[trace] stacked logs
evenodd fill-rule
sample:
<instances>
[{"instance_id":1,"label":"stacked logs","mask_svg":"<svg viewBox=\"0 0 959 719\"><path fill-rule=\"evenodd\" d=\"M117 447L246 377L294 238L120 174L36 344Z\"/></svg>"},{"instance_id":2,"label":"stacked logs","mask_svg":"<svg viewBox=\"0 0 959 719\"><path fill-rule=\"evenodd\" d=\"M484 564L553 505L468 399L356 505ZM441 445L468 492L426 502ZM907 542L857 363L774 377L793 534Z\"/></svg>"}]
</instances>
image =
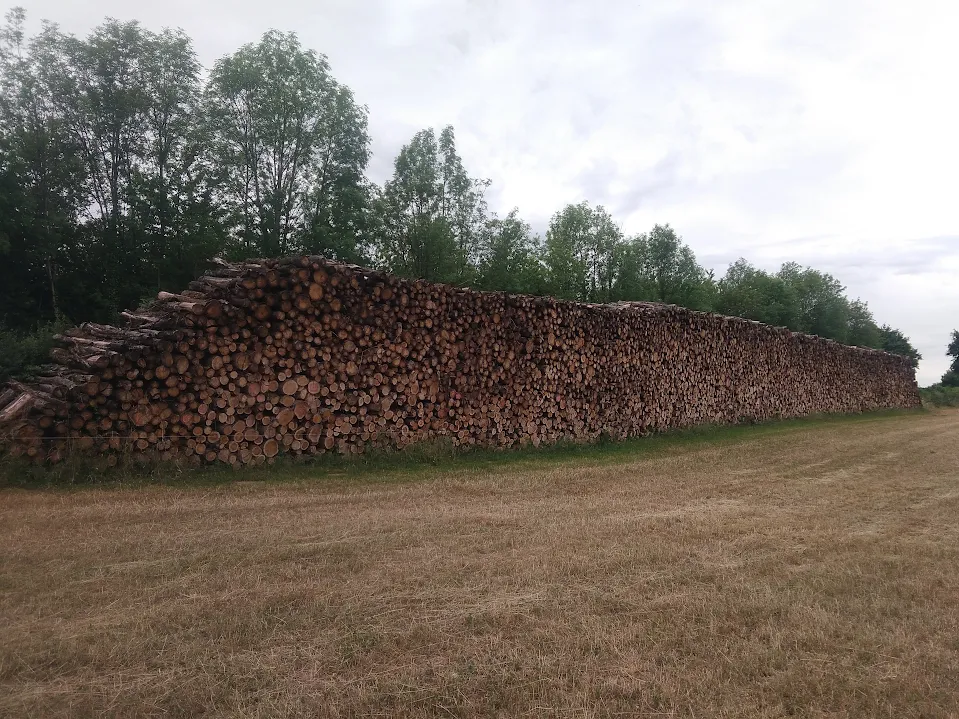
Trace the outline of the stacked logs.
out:
<instances>
[{"instance_id":1,"label":"stacked logs","mask_svg":"<svg viewBox=\"0 0 959 719\"><path fill-rule=\"evenodd\" d=\"M621 438L703 423L727 423L920 405L913 371L904 358L742 320L652 303L593 305L470 290L411 280L315 257L233 263L218 261L215 269L178 294L162 292L151 306L126 314L124 328L88 323L59 335L52 366L30 385L12 384L0 394L0 432L10 453L56 462L69 451L138 455L237 465L266 463L280 454L359 453L370 447L400 447L442 436L456 445L504 446L592 440L603 434Z\"/></svg>"}]
</instances>

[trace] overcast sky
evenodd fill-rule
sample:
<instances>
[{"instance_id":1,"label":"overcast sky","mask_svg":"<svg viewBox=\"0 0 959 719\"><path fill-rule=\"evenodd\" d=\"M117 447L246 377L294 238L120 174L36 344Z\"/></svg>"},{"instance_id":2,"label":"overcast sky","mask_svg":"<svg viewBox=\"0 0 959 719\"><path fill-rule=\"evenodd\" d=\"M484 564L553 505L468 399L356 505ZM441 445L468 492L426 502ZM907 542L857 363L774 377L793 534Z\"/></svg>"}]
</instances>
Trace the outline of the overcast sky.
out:
<instances>
[{"instance_id":1,"label":"overcast sky","mask_svg":"<svg viewBox=\"0 0 959 719\"><path fill-rule=\"evenodd\" d=\"M656 223L671 223L718 277L740 255L771 271L789 259L833 273L847 286L849 295L867 300L878 322L900 327L925 356L918 373L920 384L936 382L949 364L944 354L950 331L959 325L959 4L953 0L721 0L576 1L540 0L174 0L138 3L128 0L26 0L32 29L42 17L59 23L64 30L83 34L107 16L139 20L150 28L181 27L192 36L204 66L272 27L296 31L305 45L328 55L334 76L369 107L374 154L369 174L378 183L388 178L396 151L419 129L453 124L468 171L491 179L490 208L504 214L514 206L540 232L561 206L584 199L606 206L628 234L646 230Z\"/></svg>"}]
</instances>

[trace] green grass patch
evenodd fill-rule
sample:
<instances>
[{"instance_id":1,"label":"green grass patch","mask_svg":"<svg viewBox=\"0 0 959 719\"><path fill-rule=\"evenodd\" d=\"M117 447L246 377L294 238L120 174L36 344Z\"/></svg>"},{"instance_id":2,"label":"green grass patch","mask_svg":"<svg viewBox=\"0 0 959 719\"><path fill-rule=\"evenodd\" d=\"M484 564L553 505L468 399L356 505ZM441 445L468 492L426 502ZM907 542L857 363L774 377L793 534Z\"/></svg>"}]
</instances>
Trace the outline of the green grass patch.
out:
<instances>
[{"instance_id":1,"label":"green grass patch","mask_svg":"<svg viewBox=\"0 0 959 719\"><path fill-rule=\"evenodd\" d=\"M829 415L739 425L701 425L685 429L623 440L604 438L592 443L561 443L537 447L530 446L504 449L457 448L441 440L417 445L398 451L379 450L353 456L330 454L306 457L281 457L272 465L234 469L221 465L195 466L171 462L147 464L121 461L116 467L104 467L96 458L77 456L55 466L41 466L10 457L0 458L0 487L43 488L57 487L167 485L213 485L241 481L285 482L298 481L404 481L440 473L463 472L487 472L511 466L523 468L582 462L622 463L670 452L684 452L695 447L759 439L804 429L866 423L922 414L923 410L891 410L863 414Z\"/></svg>"}]
</instances>

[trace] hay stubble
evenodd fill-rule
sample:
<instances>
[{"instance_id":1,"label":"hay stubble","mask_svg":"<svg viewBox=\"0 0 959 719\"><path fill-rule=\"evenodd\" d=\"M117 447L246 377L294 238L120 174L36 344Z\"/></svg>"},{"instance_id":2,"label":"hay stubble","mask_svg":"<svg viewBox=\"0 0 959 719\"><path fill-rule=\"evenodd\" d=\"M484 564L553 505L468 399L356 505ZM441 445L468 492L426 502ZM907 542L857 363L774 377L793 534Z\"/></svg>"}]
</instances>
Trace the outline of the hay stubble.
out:
<instances>
[{"instance_id":1,"label":"hay stubble","mask_svg":"<svg viewBox=\"0 0 959 719\"><path fill-rule=\"evenodd\" d=\"M0 494L0 626L0 714L7 716L767 716L955 716L959 707L959 418L954 412L804 427L733 441L672 449L622 462L506 463L491 469L436 472L423 480L389 482L326 481L174 487L96 488L68 492L8 490Z\"/></svg>"}]
</instances>

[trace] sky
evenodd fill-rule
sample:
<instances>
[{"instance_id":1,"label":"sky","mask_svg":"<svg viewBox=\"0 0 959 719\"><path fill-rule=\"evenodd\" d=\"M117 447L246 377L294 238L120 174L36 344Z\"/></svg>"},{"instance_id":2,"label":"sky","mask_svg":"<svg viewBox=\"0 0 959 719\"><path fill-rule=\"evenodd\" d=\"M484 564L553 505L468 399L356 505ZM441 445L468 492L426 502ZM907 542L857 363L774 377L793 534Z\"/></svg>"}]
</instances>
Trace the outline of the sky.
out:
<instances>
[{"instance_id":1,"label":"sky","mask_svg":"<svg viewBox=\"0 0 959 719\"><path fill-rule=\"evenodd\" d=\"M790 260L832 273L846 285L848 296L866 300L878 321L902 329L924 356L917 375L921 386L935 382L949 366L945 351L951 329L959 329L959 95L955 73L959 65L959 4L952 0L722 0L590 0L256 0L166 0L162 4L119 0L21 0L35 29L41 17L56 22L66 31L83 34L107 17L139 21L149 28L180 27L190 35L205 67L271 28L296 31L304 45L327 55L335 79L349 86L369 111L373 154L368 175L379 183L389 178L396 152L421 128L454 125L459 150L471 175L490 179L489 205L502 216L515 206L534 229L543 233L553 212L582 200L605 206L628 234L646 231L657 223L670 223L717 277L740 256L769 271Z\"/></svg>"}]
</instances>

